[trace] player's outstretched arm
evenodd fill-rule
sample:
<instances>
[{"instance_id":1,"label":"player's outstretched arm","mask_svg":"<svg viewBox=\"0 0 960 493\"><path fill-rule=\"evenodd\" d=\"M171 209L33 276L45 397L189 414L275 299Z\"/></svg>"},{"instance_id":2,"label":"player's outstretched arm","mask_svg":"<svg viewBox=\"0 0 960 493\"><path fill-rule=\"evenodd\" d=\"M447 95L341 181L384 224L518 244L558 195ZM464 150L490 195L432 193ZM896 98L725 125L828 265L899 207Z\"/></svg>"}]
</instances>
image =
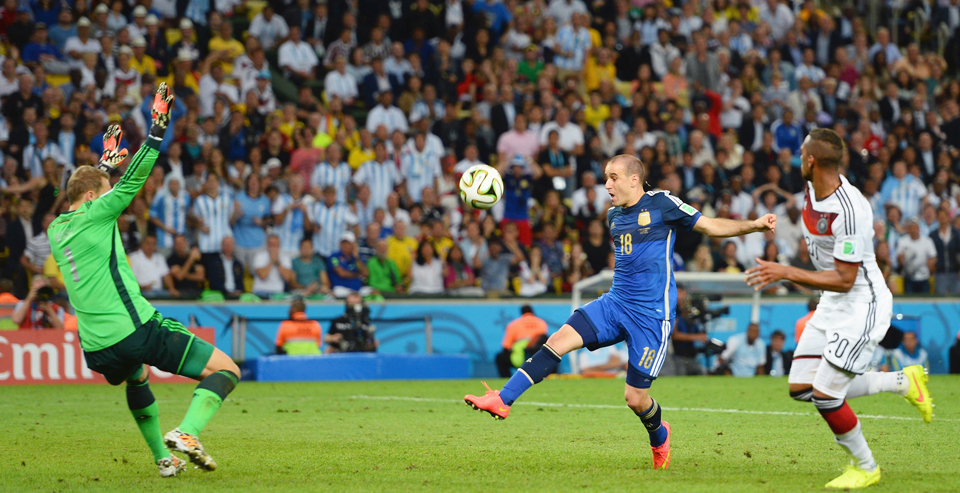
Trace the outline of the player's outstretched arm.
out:
<instances>
[{"instance_id":1,"label":"player's outstretched arm","mask_svg":"<svg viewBox=\"0 0 960 493\"><path fill-rule=\"evenodd\" d=\"M95 207L118 217L127 207L142 187L149 176L159 154L159 147L170 121L170 112L174 98L165 82L159 84L152 109L153 121L148 137L132 159L120 181L114 186L111 192L103 195L96 202ZM109 172L123 161L129 151L120 148L122 139L122 133L118 125L111 125L104 136L104 153L98 167Z\"/></svg>"},{"instance_id":2,"label":"player's outstretched arm","mask_svg":"<svg viewBox=\"0 0 960 493\"><path fill-rule=\"evenodd\" d=\"M814 271L809 271L786 265L757 259L758 266L747 270L746 283L757 291L761 290L772 283L785 280L800 284L809 288L835 292L846 293L852 288L856 280L860 262L853 263L843 261L839 259L834 260L834 270Z\"/></svg>"},{"instance_id":3,"label":"player's outstretched arm","mask_svg":"<svg viewBox=\"0 0 960 493\"><path fill-rule=\"evenodd\" d=\"M704 216L700 216L693 228L696 231L711 237L729 237L738 236L755 232L771 231L775 231L776 223L776 215L772 214L767 214L753 221L747 220L736 220L720 218L711 218Z\"/></svg>"}]
</instances>

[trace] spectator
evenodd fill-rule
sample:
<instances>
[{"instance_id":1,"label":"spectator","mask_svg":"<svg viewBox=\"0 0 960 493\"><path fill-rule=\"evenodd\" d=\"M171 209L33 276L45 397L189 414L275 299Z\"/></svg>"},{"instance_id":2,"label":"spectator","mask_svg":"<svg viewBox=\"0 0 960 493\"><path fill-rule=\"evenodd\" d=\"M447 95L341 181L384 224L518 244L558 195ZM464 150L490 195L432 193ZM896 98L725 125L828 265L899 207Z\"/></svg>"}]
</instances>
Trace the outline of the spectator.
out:
<instances>
[{"instance_id":1,"label":"spectator","mask_svg":"<svg viewBox=\"0 0 960 493\"><path fill-rule=\"evenodd\" d=\"M43 266L47 258L51 253L51 248L49 239L47 235L47 230L56 217L51 213L47 213L42 216L42 221L39 225L35 225L33 231L40 231L31 238L27 240L27 244L22 257L20 259L20 263L29 275L43 275Z\"/></svg>"},{"instance_id":2,"label":"spectator","mask_svg":"<svg viewBox=\"0 0 960 493\"><path fill-rule=\"evenodd\" d=\"M233 212L231 216L232 231L237 243L236 252L237 256L246 267L251 267L254 255L265 246L266 237L265 230L269 223L271 208L269 199L261 193L261 179L258 173L251 173L244 179L244 192L236 195Z\"/></svg>"},{"instance_id":3,"label":"spectator","mask_svg":"<svg viewBox=\"0 0 960 493\"><path fill-rule=\"evenodd\" d=\"M916 176L907 173L907 164L902 160L898 160L893 163L891 174L883 182L880 192L880 201L883 205L894 204L904 218L911 218L919 215L921 198L927 194L927 190Z\"/></svg>"},{"instance_id":4,"label":"spectator","mask_svg":"<svg viewBox=\"0 0 960 493\"><path fill-rule=\"evenodd\" d=\"M518 155L508 161L501 161L498 170L503 178L504 184L504 192L502 200L504 204L504 223L512 223L516 225L519 231L519 240L528 247L532 244L532 231L528 206L532 195L532 183L542 175L542 168L531 158Z\"/></svg>"},{"instance_id":5,"label":"spectator","mask_svg":"<svg viewBox=\"0 0 960 493\"><path fill-rule=\"evenodd\" d=\"M338 143L331 143L326 149L326 160L317 165L313 170L310 176L310 188L314 194L320 196L323 189L327 186L332 186L337 193L336 202L344 204L347 200L348 191L352 173L351 167L343 160L342 152Z\"/></svg>"},{"instance_id":6,"label":"spectator","mask_svg":"<svg viewBox=\"0 0 960 493\"><path fill-rule=\"evenodd\" d=\"M481 275L481 287L488 295L496 297L496 296L506 294L509 273L512 267L516 266L523 260L523 256L517 256L512 253L504 251L503 244L499 241L491 241L488 246L489 250L489 257L483 264Z\"/></svg>"},{"instance_id":7,"label":"spectator","mask_svg":"<svg viewBox=\"0 0 960 493\"><path fill-rule=\"evenodd\" d=\"M447 255L445 266L444 281L444 287L447 293L457 296L484 296L483 290L476 285L476 278L474 274L474 270L465 257L464 253L459 244L454 244L451 248Z\"/></svg>"},{"instance_id":8,"label":"spectator","mask_svg":"<svg viewBox=\"0 0 960 493\"><path fill-rule=\"evenodd\" d=\"M521 114L516 114L512 128L499 135L497 143L497 150L500 162L504 162L516 156L522 156L525 158L537 158L539 150L539 144L536 134L528 130L525 116Z\"/></svg>"},{"instance_id":9,"label":"spectator","mask_svg":"<svg viewBox=\"0 0 960 493\"><path fill-rule=\"evenodd\" d=\"M188 194L184 191L184 179L182 175L177 173L171 173L164 178L163 185L154 198L150 210L150 221L156 229L159 249L168 253L174 246L176 236L186 234L188 212L191 207L191 200Z\"/></svg>"},{"instance_id":10,"label":"spectator","mask_svg":"<svg viewBox=\"0 0 960 493\"><path fill-rule=\"evenodd\" d=\"M394 230L392 235L388 237L388 257L396 263L401 274L405 278L409 278L412 262L418 247L418 243L416 239L406 234L407 226L405 222L399 221L394 224Z\"/></svg>"},{"instance_id":11,"label":"spectator","mask_svg":"<svg viewBox=\"0 0 960 493\"><path fill-rule=\"evenodd\" d=\"M914 217L909 220L907 226L907 236L903 236L898 239L896 252L899 263L903 269L904 281L904 292L913 293L929 294L931 273L936 270L937 256L937 251L933 240L929 237L924 237L920 235L919 219Z\"/></svg>"},{"instance_id":12,"label":"spectator","mask_svg":"<svg viewBox=\"0 0 960 493\"><path fill-rule=\"evenodd\" d=\"M936 249L936 260L934 280L934 287L936 295L955 294L960 294L960 232L950 224L950 213L944 209L938 209L937 214L937 228L929 233Z\"/></svg>"},{"instance_id":13,"label":"spectator","mask_svg":"<svg viewBox=\"0 0 960 493\"><path fill-rule=\"evenodd\" d=\"M342 57L335 58L332 70L328 72L324 80L324 88L328 98L339 97L347 107L352 107L359 96L358 85L354 76L346 72L346 59Z\"/></svg>"},{"instance_id":14,"label":"spectator","mask_svg":"<svg viewBox=\"0 0 960 493\"><path fill-rule=\"evenodd\" d=\"M354 239L358 222L356 216L347 204L341 203L336 203L336 189L328 185L323 190L323 200L312 204L309 209L308 221L313 231L314 247L319 254L326 258L331 257L337 250L337 245L342 244L343 236L349 232ZM355 290L359 290L358 286Z\"/></svg>"},{"instance_id":15,"label":"spectator","mask_svg":"<svg viewBox=\"0 0 960 493\"><path fill-rule=\"evenodd\" d=\"M248 32L249 35L258 39L265 50L284 49L279 43L291 34L290 27L282 16L276 14L272 5L268 4L265 8L252 19ZM298 34L301 26L297 23ZM230 24L230 22L226 22L223 24Z\"/></svg>"},{"instance_id":16,"label":"spectator","mask_svg":"<svg viewBox=\"0 0 960 493\"><path fill-rule=\"evenodd\" d=\"M346 294L346 307L344 315L333 320L324 341L327 345L324 351L326 353L353 352L376 352L380 342L375 338L375 328L370 321L369 308L364 305L360 294L353 292Z\"/></svg>"},{"instance_id":17,"label":"spectator","mask_svg":"<svg viewBox=\"0 0 960 493\"><path fill-rule=\"evenodd\" d=\"M892 350L891 357L891 371L899 371L908 366L919 365L929 371L929 360L927 351L920 346L916 332L906 330L903 334L903 339L900 346Z\"/></svg>"},{"instance_id":18,"label":"spectator","mask_svg":"<svg viewBox=\"0 0 960 493\"><path fill-rule=\"evenodd\" d=\"M444 288L443 279L444 265L433 245L430 241L424 240L419 244L415 261L411 267L410 276L411 280L408 293L413 294L438 294L443 292Z\"/></svg>"},{"instance_id":19,"label":"spectator","mask_svg":"<svg viewBox=\"0 0 960 493\"><path fill-rule=\"evenodd\" d=\"M331 255L328 260L329 265L328 274L330 280L333 295L339 298L345 298L351 293L359 293L363 296L367 296L373 292L369 286L364 286L363 282L368 276L367 266L360 260L357 249L355 233L348 231L342 233L340 240L340 250Z\"/></svg>"},{"instance_id":20,"label":"spectator","mask_svg":"<svg viewBox=\"0 0 960 493\"><path fill-rule=\"evenodd\" d=\"M793 357L793 351L784 351L785 335L781 330L775 330L771 336L771 341L769 346L767 346L765 358L766 362L764 366L763 374L776 377L781 377L789 375Z\"/></svg>"},{"instance_id":21,"label":"spectator","mask_svg":"<svg viewBox=\"0 0 960 493\"><path fill-rule=\"evenodd\" d=\"M291 285L295 282L296 274L291 270L292 264L291 258L286 253L281 251L281 245L280 238L275 235L268 235L266 243L266 250L258 252L253 259L251 270L255 275L253 283L252 292L258 296L268 298L275 294L285 292L285 284Z\"/></svg>"},{"instance_id":22,"label":"spectator","mask_svg":"<svg viewBox=\"0 0 960 493\"><path fill-rule=\"evenodd\" d=\"M376 98L380 104L371 109L367 117L366 126L367 130L377 135L378 127L383 126L388 134L392 134L394 130L399 130L405 134L409 129L407 118L403 111L393 105L393 92L389 90L381 90Z\"/></svg>"},{"instance_id":23,"label":"spectator","mask_svg":"<svg viewBox=\"0 0 960 493\"><path fill-rule=\"evenodd\" d=\"M330 293L331 288L325 261L316 254L311 238L303 238L300 243L299 256L291 260L291 269L294 273L293 288L302 296L325 295Z\"/></svg>"},{"instance_id":24,"label":"spectator","mask_svg":"<svg viewBox=\"0 0 960 493\"><path fill-rule=\"evenodd\" d=\"M296 173L288 178L289 193L280 194L272 203L270 212L273 216L273 224L281 243L281 249L292 259L299 251L299 245L309 224L311 211L317 205L312 196L305 194L303 177ZM321 255L329 256L334 249L326 250L319 250ZM317 244L316 238L314 238L315 247L320 248Z\"/></svg>"},{"instance_id":25,"label":"spectator","mask_svg":"<svg viewBox=\"0 0 960 493\"><path fill-rule=\"evenodd\" d=\"M186 299L195 299L201 294L206 278L206 272L204 267L201 263L202 256L198 247L189 247L186 237L182 234L175 235L173 251L167 259L167 264L169 268L173 286L171 293L179 293L179 297Z\"/></svg>"},{"instance_id":26,"label":"spectator","mask_svg":"<svg viewBox=\"0 0 960 493\"><path fill-rule=\"evenodd\" d=\"M241 262L234 256L235 250L235 241L232 236L226 236L222 239L219 254L207 256L205 262L205 270L208 276L209 288L214 291L219 291L225 297L229 299L237 299L244 291L244 268Z\"/></svg>"},{"instance_id":27,"label":"spectator","mask_svg":"<svg viewBox=\"0 0 960 493\"><path fill-rule=\"evenodd\" d=\"M407 146L402 155L401 160L400 172L405 181L407 194L410 200L414 202L420 202L424 189L429 188L436 190L438 180L442 174L442 169L440 165L440 156L430 151L427 147L427 136L419 132L414 135L414 146Z\"/></svg>"},{"instance_id":28,"label":"spectator","mask_svg":"<svg viewBox=\"0 0 960 493\"><path fill-rule=\"evenodd\" d=\"M229 223L230 214L234 210L231 198L221 192L221 178L214 172L208 172L203 182L203 194L196 198L192 206L190 215L199 231L199 247L202 254L217 254L224 237L233 235Z\"/></svg>"},{"instance_id":29,"label":"spectator","mask_svg":"<svg viewBox=\"0 0 960 493\"><path fill-rule=\"evenodd\" d=\"M546 322L534 314L533 308L529 305L522 305L521 310L521 316L507 325L502 343L503 350L496 356L495 363L501 378L510 378L513 368L519 368L525 360L541 348L547 339L548 327Z\"/></svg>"},{"instance_id":30,"label":"spectator","mask_svg":"<svg viewBox=\"0 0 960 493\"><path fill-rule=\"evenodd\" d=\"M783 111L782 119L775 121L771 124L771 132L774 136L773 149L778 152L782 149L787 149L795 156L799 156L800 149L803 139L803 131L800 125L796 123L794 111L788 108Z\"/></svg>"},{"instance_id":31,"label":"spectator","mask_svg":"<svg viewBox=\"0 0 960 493\"><path fill-rule=\"evenodd\" d=\"M556 131L559 135L559 145L562 150L568 153L575 158L584 154L585 137L583 131L580 126L570 120L570 111L565 107L561 106L557 111L554 120L542 126L540 130L539 142L540 146L547 146L549 142L549 136L551 131ZM537 156L534 153L531 157Z\"/></svg>"},{"instance_id":32,"label":"spectator","mask_svg":"<svg viewBox=\"0 0 960 493\"><path fill-rule=\"evenodd\" d=\"M305 85L310 86L315 85L316 79L316 72L319 60L313 47L300 39L301 30L299 26L292 26L289 30L289 39L280 46L278 53L278 63L287 78L299 86Z\"/></svg>"},{"instance_id":33,"label":"spectator","mask_svg":"<svg viewBox=\"0 0 960 493\"><path fill-rule=\"evenodd\" d=\"M372 289L376 290L380 293L396 293L403 292L403 278L396 263L388 257L388 240L384 239L378 239L375 243L375 255L366 263L369 273L368 284Z\"/></svg>"},{"instance_id":34,"label":"spectator","mask_svg":"<svg viewBox=\"0 0 960 493\"><path fill-rule=\"evenodd\" d=\"M16 304L11 316L11 321L21 329L63 329L64 312L63 308L50 301L54 293L42 276L36 276L33 281L27 296Z\"/></svg>"},{"instance_id":35,"label":"spectator","mask_svg":"<svg viewBox=\"0 0 960 493\"><path fill-rule=\"evenodd\" d=\"M759 326L755 323L751 323L746 332L732 336L727 341L726 347L719 357L720 366L725 368L725 373L738 377L751 377L757 375L762 375L766 364L766 345L759 336Z\"/></svg>"},{"instance_id":36,"label":"spectator","mask_svg":"<svg viewBox=\"0 0 960 493\"><path fill-rule=\"evenodd\" d=\"M320 347L323 343L321 336L322 332L321 326L317 321L308 319L305 312L306 306L302 299L296 298L291 304L289 311L289 319L280 323L275 344L277 354L298 355L306 355L321 354Z\"/></svg>"},{"instance_id":37,"label":"spectator","mask_svg":"<svg viewBox=\"0 0 960 493\"><path fill-rule=\"evenodd\" d=\"M552 273L549 267L543 261L543 254L539 245L530 249L529 254L529 263L525 260L520 262L519 267L519 284L518 295L525 297L532 297L544 293L549 289Z\"/></svg>"},{"instance_id":38,"label":"spectator","mask_svg":"<svg viewBox=\"0 0 960 493\"><path fill-rule=\"evenodd\" d=\"M180 294L174 287L173 279L166 261L163 256L157 253L157 237L148 234L141 243L140 249L129 255L130 266L143 295L147 297L152 297L170 295L178 298Z\"/></svg>"}]
</instances>

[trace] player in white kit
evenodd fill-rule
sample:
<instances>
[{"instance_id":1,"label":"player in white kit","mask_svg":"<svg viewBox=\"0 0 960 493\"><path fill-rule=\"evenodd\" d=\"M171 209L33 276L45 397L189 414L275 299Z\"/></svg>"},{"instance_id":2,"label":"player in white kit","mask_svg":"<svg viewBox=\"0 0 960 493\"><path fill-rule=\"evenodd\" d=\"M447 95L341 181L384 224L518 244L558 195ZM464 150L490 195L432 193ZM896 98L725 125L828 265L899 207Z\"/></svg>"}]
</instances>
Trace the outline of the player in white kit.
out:
<instances>
[{"instance_id":1,"label":"player in white kit","mask_svg":"<svg viewBox=\"0 0 960 493\"><path fill-rule=\"evenodd\" d=\"M786 280L824 291L820 302L802 334L796 348L789 379L791 398L802 401L812 401L835 435L836 442L854 458L842 475L827 484L827 488L850 489L876 484L880 478L880 471L865 440L857 418L845 400L884 391L898 393L918 408L925 423L932 419L932 401L926 386L927 377L922 367L913 365L900 372L866 372L875 349L888 330L892 314L892 296L877 265L874 252L872 208L867 200L840 172L842 158L846 151L839 135L830 129L816 129L811 131L801 147L801 173L807 183L802 215L803 232L816 272L758 260L759 266L747 271L747 283L759 290L771 283Z\"/></svg>"}]
</instances>

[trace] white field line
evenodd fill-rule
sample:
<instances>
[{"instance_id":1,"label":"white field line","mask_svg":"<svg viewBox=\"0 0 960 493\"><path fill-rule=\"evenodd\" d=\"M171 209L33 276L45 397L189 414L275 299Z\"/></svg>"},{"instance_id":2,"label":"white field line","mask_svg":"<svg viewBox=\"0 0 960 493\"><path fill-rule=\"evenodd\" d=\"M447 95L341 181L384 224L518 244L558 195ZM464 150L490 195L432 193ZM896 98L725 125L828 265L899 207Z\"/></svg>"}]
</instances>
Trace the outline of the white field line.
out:
<instances>
[{"instance_id":1,"label":"white field line","mask_svg":"<svg viewBox=\"0 0 960 493\"><path fill-rule=\"evenodd\" d=\"M807 417L818 415L814 413L780 411L766 411L712 408L674 407L660 406L665 411L712 413L782 416L800 416ZM610 409L621 410L625 409L626 405L584 404L552 403L528 401L519 401L513 405L547 407L601 409ZM380 400L393 401L446 403L462 403L462 400L454 399L445 399L396 396L349 395L350 399ZM918 417L889 416L883 415L856 414L858 418L885 420L918 421ZM960 420L956 419L937 419L934 421L941 421L956 422Z\"/></svg>"}]
</instances>

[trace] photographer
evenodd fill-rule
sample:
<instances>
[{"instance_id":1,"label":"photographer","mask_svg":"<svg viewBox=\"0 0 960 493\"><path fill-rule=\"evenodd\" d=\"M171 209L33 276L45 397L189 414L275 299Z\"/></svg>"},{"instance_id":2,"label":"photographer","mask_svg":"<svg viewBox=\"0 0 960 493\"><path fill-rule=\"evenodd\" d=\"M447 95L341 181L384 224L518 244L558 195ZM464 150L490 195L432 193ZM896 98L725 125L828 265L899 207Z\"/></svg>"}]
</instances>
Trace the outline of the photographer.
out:
<instances>
[{"instance_id":1,"label":"photographer","mask_svg":"<svg viewBox=\"0 0 960 493\"><path fill-rule=\"evenodd\" d=\"M677 313L671 337L673 345L673 354L668 356L668 362L665 366L664 371L670 370L665 374L678 376L695 375L705 375L707 372L698 359L698 355L702 353L709 357L720 352L723 348L722 342L708 337L705 328L708 322L716 318L729 313L729 307L708 308L708 300L719 301L720 297L689 296L685 286L678 284L677 289Z\"/></svg>"},{"instance_id":2,"label":"photographer","mask_svg":"<svg viewBox=\"0 0 960 493\"><path fill-rule=\"evenodd\" d=\"M670 375L682 376L693 375L705 375L706 371L696 358L699 350L695 343L706 343L709 339L700 322L693 317L697 312L687 295L687 291L683 285L677 284L677 315L671 338L673 343L673 352L671 360L671 370Z\"/></svg>"},{"instance_id":3,"label":"photographer","mask_svg":"<svg viewBox=\"0 0 960 493\"><path fill-rule=\"evenodd\" d=\"M324 341L327 345L324 353L351 352L375 352L380 342L374 337L375 326L370 323L369 308L364 305L361 296L354 292L347 295L345 314L333 320Z\"/></svg>"},{"instance_id":4,"label":"photographer","mask_svg":"<svg viewBox=\"0 0 960 493\"><path fill-rule=\"evenodd\" d=\"M17 324L19 329L63 329L64 309L58 305L50 301L54 294L53 289L47 285L46 280L40 276L35 276L31 288L26 298L17 304L11 317L12 321Z\"/></svg>"}]
</instances>

